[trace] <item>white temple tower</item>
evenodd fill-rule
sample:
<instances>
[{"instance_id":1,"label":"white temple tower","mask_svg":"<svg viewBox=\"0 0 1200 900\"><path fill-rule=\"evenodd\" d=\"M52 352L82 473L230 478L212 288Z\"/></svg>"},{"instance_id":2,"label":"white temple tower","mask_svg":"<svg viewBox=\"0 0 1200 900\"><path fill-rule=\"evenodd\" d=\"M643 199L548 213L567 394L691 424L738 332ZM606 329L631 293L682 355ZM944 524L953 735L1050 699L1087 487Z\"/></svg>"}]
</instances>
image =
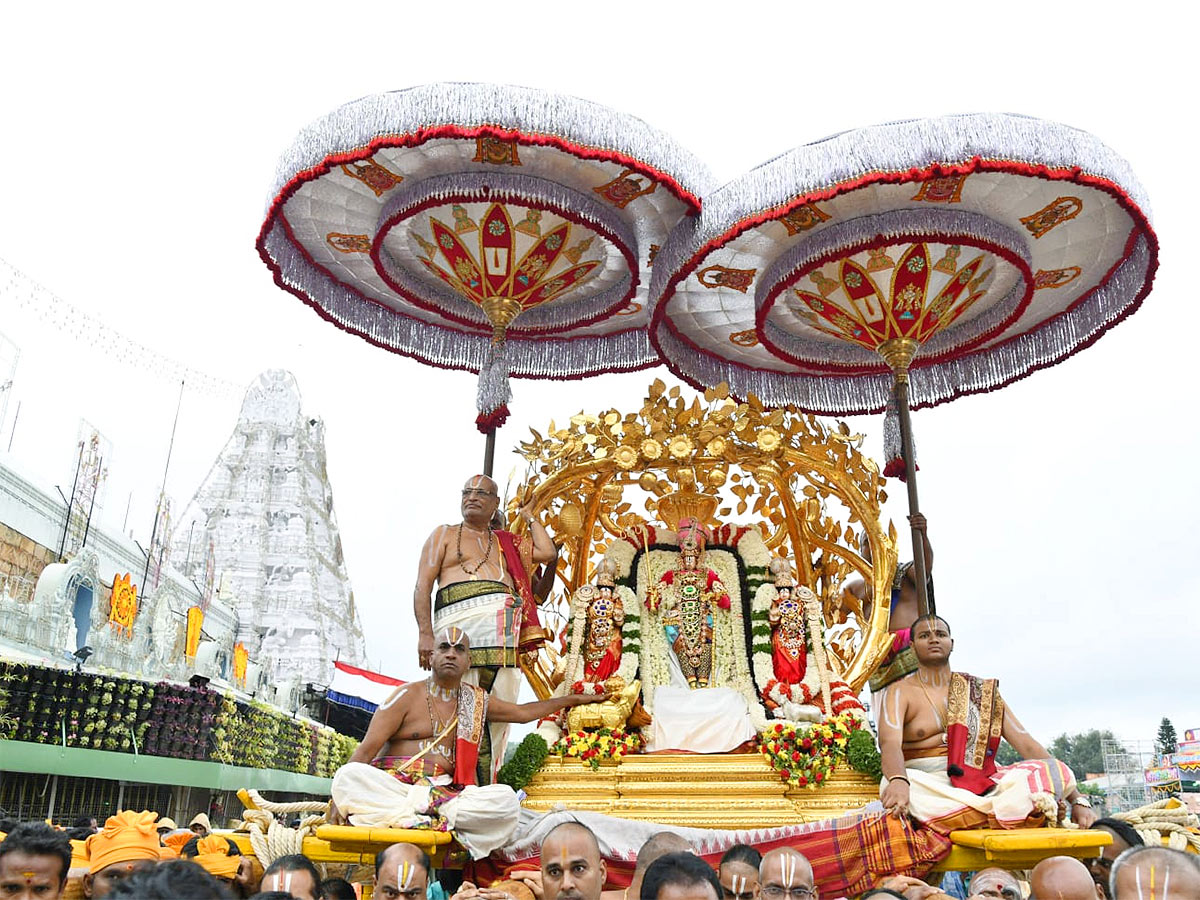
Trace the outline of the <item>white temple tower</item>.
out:
<instances>
[{"instance_id":1,"label":"white temple tower","mask_svg":"<svg viewBox=\"0 0 1200 900\"><path fill-rule=\"evenodd\" d=\"M277 683L297 674L302 682L329 683L335 658L356 665L365 661L364 639L346 569L327 476L323 421L304 415L296 379L287 371L273 370L262 373L246 393L236 429L176 525L172 563L202 587L218 582L227 588L239 617L237 637Z\"/></svg>"}]
</instances>

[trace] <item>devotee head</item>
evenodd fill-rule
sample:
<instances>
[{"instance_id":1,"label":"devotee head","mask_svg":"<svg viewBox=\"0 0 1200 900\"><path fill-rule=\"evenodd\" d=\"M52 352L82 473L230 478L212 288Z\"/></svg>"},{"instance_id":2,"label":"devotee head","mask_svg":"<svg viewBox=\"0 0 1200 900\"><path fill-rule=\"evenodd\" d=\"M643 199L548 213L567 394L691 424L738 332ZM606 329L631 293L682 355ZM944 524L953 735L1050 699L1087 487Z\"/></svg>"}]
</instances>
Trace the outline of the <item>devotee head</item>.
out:
<instances>
[{"instance_id":1,"label":"devotee head","mask_svg":"<svg viewBox=\"0 0 1200 900\"><path fill-rule=\"evenodd\" d=\"M320 900L358 900L358 895L351 883L344 878L336 877L330 877L322 881L320 887ZM390 896L381 894L376 890L376 896Z\"/></svg>"},{"instance_id":2,"label":"devotee head","mask_svg":"<svg viewBox=\"0 0 1200 900\"><path fill-rule=\"evenodd\" d=\"M1041 900L1098 900L1100 895L1086 866L1076 858L1065 856L1058 856L1044 859L1035 866L1030 875L1031 897Z\"/></svg>"},{"instance_id":3,"label":"devotee head","mask_svg":"<svg viewBox=\"0 0 1200 900\"><path fill-rule=\"evenodd\" d=\"M540 853L544 900L599 900L607 874L607 867L601 856L598 842L593 832L582 823L569 821L557 825L548 832L542 842Z\"/></svg>"},{"instance_id":4,"label":"devotee head","mask_svg":"<svg viewBox=\"0 0 1200 900\"><path fill-rule=\"evenodd\" d=\"M690 852L672 852L659 857L647 868L640 887L639 900L721 900L722 890L716 874L706 862Z\"/></svg>"},{"instance_id":5,"label":"devotee head","mask_svg":"<svg viewBox=\"0 0 1200 900\"><path fill-rule=\"evenodd\" d=\"M98 829L98 822L95 817L85 816L81 816L73 822L72 828L79 829L86 829L91 833L96 833Z\"/></svg>"},{"instance_id":6,"label":"devotee head","mask_svg":"<svg viewBox=\"0 0 1200 900\"><path fill-rule=\"evenodd\" d=\"M785 847L772 850L765 854L760 865L759 888L759 896L765 900L809 900L817 897L813 872L811 865L805 856L798 851Z\"/></svg>"},{"instance_id":7,"label":"devotee head","mask_svg":"<svg viewBox=\"0 0 1200 900\"><path fill-rule=\"evenodd\" d=\"M637 855L634 872L626 896L638 898L641 884L646 871L652 863L662 856L674 852L693 852L693 848L687 840L672 832L665 831L654 834L643 843Z\"/></svg>"},{"instance_id":8,"label":"devotee head","mask_svg":"<svg viewBox=\"0 0 1200 900\"><path fill-rule=\"evenodd\" d=\"M156 830L160 837L164 836L178 830L178 826L173 819L166 817L160 817L157 821L156 826Z\"/></svg>"},{"instance_id":9,"label":"devotee head","mask_svg":"<svg viewBox=\"0 0 1200 900\"><path fill-rule=\"evenodd\" d=\"M1157 900L1194 900L1200 896L1200 865L1196 856L1168 848L1143 846L1130 849L1121 854L1113 864L1110 880L1110 893L1117 900L1150 900L1151 895Z\"/></svg>"},{"instance_id":10,"label":"devotee head","mask_svg":"<svg viewBox=\"0 0 1200 900\"><path fill-rule=\"evenodd\" d=\"M109 895L109 900L178 900L183 897L192 900L231 900L231 895L224 885L191 860L171 860L152 867L139 871L116 886Z\"/></svg>"},{"instance_id":11,"label":"devotee head","mask_svg":"<svg viewBox=\"0 0 1200 900\"><path fill-rule=\"evenodd\" d=\"M470 668L470 641L465 631L455 626L450 626L434 634L434 645L430 659L431 670L437 678L451 681L460 679Z\"/></svg>"},{"instance_id":12,"label":"devotee head","mask_svg":"<svg viewBox=\"0 0 1200 900\"><path fill-rule=\"evenodd\" d=\"M1023 894L1020 884L1015 875L1007 870L995 867L978 870L969 882L968 900L975 900L979 898L983 900L1022 900Z\"/></svg>"},{"instance_id":13,"label":"devotee head","mask_svg":"<svg viewBox=\"0 0 1200 900\"><path fill-rule=\"evenodd\" d=\"M64 834L43 823L26 823L14 827L0 845L0 896L8 900L57 900L65 886L71 863L71 845Z\"/></svg>"},{"instance_id":14,"label":"devotee head","mask_svg":"<svg viewBox=\"0 0 1200 900\"><path fill-rule=\"evenodd\" d=\"M1109 890L1109 878L1114 861L1124 852L1130 848L1143 846L1144 842L1133 827L1126 822L1113 818L1101 818L1091 825L1090 829L1104 831L1112 837L1112 843L1102 848L1101 856L1089 859L1086 863L1096 884L1101 887L1106 898L1110 897Z\"/></svg>"},{"instance_id":15,"label":"devotee head","mask_svg":"<svg viewBox=\"0 0 1200 900\"><path fill-rule=\"evenodd\" d=\"M160 859L160 843L156 828L156 814L151 812L137 812L126 810L108 818L103 829L89 837L86 843L89 870L83 881L84 895L89 898L106 898L118 884L138 871L157 865Z\"/></svg>"},{"instance_id":16,"label":"devotee head","mask_svg":"<svg viewBox=\"0 0 1200 900\"><path fill-rule=\"evenodd\" d=\"M761 854L752 847L744 844L735 844L725 852L718 867L718 878L722 888L724 900L752 900L758 895L759 881L759 866L761 862Z\"/></svg>"},{"instance_id":17,"label":"devotee head","mask_svg":"<svg viewBox=\"0 0 1200 900\"><path fill-rule=\"evenodd\" d=\"M217 834L193 839L181 850L181 856L190 859L199 865L209 874L225 885L232 888L240 870L241 859L240 848L231 840Z\"/></svg>"},{"instance_id":18,"label":"devotee head","mask_svg":"<svg viewBox=\"0 0 1200 900\"><path fill-rule=\"evenodd\" d=\"M911 628L913 648L919 662L926 664L946 664L954 644L949 625L945 620L934 614L927 614L916 619Z\"/></svg>"},{"instance_id":19,"label":"devotee head","mask_svg":"<svg viewBox=\"0 0 1200 900\"><path fill-rule=\"evenodd\" d=\"M375 886L373 895L381 900L424 900L430 879L430 865L428 856L417 846L410 844L394 844L377 854L375 861Z\"/></svg>"},{"instance_id":20,"label":"devotee head","mask_svg":"<svg viewBox=\"0 0 1200 900\"><path fill-rule=\"evenodd\" d=\"M206 836L211 830L211 824L208 816L204 813L198 813L189 823L189 829L199 836Z\"/></svg>"},{"instance_id":21,"label":"devotee head","mask_svg":"<svg viewBox=\"0 0 1200 900\"><path fill-rule=\"evenodd\" d=\"M481 528L489 524L499 505L498 489L495 481L484 475L475 475L466 481L462 490L461 512L464 519Z\"/></svg>"},{"instance_id":22,"label":"devotee head","mask_svg":"<svg viewBox=\"0 0 1200 900\"><path fill-rule=\"evenodd\" d=\"M266 869L262 883L262 891L286 891L299 900L318 900L319 888L321 878L314 864L306 857L300 854L293 854L277 858Z\"/></svg>"}]
</instances>

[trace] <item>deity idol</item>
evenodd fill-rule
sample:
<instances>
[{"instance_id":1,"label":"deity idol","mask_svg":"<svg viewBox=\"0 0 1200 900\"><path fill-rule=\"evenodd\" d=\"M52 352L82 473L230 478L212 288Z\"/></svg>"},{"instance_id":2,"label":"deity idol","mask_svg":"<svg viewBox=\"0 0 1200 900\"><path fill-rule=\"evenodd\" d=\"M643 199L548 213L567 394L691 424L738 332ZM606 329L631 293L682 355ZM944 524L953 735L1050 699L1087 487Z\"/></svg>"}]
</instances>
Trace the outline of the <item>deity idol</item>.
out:
<instances>
[{"instance_id":1,"label":"deity idol","mask_svg":"<svg viewBox=\"0 0 1200 900\"><path fill-rule=\"evenodd\" d=\"M616 673L620 665L622 653L622 629L625 618L624 607L620 598L614 594L615 564L606 558L599 564L596 582L596 593L588 604L586 614L586 629L584 652L584 681L597 683L605 681Z\"/></svg>"},{"instance_id":2,"label":"deity idol","mask_svg":"<svg viewBox=\"0 0 1200 900\"><path fill-rule=\"evenodd\" d=\"M777 594L768 611L768 619L771 629L771 654L772 676L762 692L763 701L773 717L797 721L817 721L827 713L836 714L847 712L860 716L863 708L847 684L831 679L825 663L824 649L820 633L820 601L809 588L796 585L790 564L786 560L774 559L770 566ZM813 653L815 666L809 666L809 651Z\"/></svg>"},{"instance_id":3,"label":"deity idol","mask_svg":"<svg viewBox=\"0 0 1200 900\"><path fill-rule=\"evenodd\" d=\"M706 540L702 527L695 520L685 519L679 525L679 551L677 568L664 573L658 583L649 589L645 605L653 612L661 610L660 619L669 644L690 689L707 688L713 672L714 644L714 618L716 608L727 612L731 605L729 595L716 572L703 566Z\"/></svg>"}]
</instances>

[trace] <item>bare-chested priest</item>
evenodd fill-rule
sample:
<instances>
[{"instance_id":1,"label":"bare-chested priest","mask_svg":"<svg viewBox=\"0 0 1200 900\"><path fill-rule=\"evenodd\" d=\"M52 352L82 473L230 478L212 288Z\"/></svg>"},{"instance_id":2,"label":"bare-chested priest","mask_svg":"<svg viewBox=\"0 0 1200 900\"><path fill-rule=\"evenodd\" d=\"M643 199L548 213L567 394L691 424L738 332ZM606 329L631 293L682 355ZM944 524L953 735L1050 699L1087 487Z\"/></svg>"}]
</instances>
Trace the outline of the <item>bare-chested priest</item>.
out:
<instances>
[{"instance_id":1,"label":"bare-chested priest","mask_svg":"<svg viewBox=\"0 0 1200 900\"><path fill-rule=\"evenodd\" d=\"M429 669L435 631L454 626L464 631L470 642L470 671L464 680L483 687L493 699L516 702L522 680L517 658L520 651L535 650L544 638L529 577L539 564L552 562L556 557L555 545L541 524L525 509L520 514L529 527L530 537L522 537L492 526L500 501L496 483L487 476L475 475L462 488L460 523L437 526L422 549L414 595L414 611L418 627L418 661L422 668ZM490 782L503 755L508 725L499 723L491 727L480 750L479 784ZM436 582L436 598L431 597Z\"/></svg>"},{"instance_id":2,"label":"bare-chested priest","mask_svg":"<svg viewBox=\"0 0 1200 900\"><path fill-rule=\"evenodd\" d=\"M912 645L918 661L916 672L892 685L879 717L879 739L884 780L880 801L894 815L908 814L941 832L987 826L1008 828L1044 824L1047 818L1058 819L1064 803L1069 804L1073 822L1086 829L1096 818L1086 798L1078 790L1070 768L1052 757L1045 747L1026 731L1002 699L996 679L984 679L950 670L950 655L954 644L946 621L934 615L919 618L912 626ZM994 757L1003 736L1024 760L1012 766L997 767Z\"/></svg>"},{"instance_id":3,"label":"bare-chested priest","mask_svg":"<svg viewBox=\"0 0 1200 900\"><path fill-rule=\"evenodd\" d=\"M517 822L520 802L508 785L477 785L475 769L487 723L527 723L551 715L564 708L605 700L605 696L568 695L519 705L490 697L480 687L464 682L472 649L467 635L455 625L438 632L430 656L432 674L428 679L401 687L374 712L367 733L347 763L338 770L333 780L329 820L367 827L410 827L428 824L433 816L441 816L462 845L477 859L507 842Z\"/></svg>"}]
</instances>

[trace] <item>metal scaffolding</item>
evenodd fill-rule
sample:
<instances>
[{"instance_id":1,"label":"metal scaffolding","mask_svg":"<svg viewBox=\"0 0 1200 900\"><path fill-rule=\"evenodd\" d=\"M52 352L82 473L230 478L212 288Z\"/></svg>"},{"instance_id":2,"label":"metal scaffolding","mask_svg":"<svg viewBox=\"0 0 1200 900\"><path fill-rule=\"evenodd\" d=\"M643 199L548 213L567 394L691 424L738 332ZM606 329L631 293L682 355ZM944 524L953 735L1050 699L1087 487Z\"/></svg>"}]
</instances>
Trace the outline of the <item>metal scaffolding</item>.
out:
<instances>
[{"instance_id":1,"label":"metal scaffolding","mask_svg":"<svg viewBox=\"0 0 1200 900\"><path fill-rule=\"evenodd\" d=\"M1150 792L1145 780L1145 767L1153 753L1152 747L1142 747L1147 742L1109 740L1102 740L1102 752L1107 785L1106 789L1108 808L1111 813L1123 812L1143 806L1150 802Z\"/></svg>"}]
</instances>

